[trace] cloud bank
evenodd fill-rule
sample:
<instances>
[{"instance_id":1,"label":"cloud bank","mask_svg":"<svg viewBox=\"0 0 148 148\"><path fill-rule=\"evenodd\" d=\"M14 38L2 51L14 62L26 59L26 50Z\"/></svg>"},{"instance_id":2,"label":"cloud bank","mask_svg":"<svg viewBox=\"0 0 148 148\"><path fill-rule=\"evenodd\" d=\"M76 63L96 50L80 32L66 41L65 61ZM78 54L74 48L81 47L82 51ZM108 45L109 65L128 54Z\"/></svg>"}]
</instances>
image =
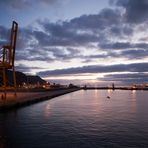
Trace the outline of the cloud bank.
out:
<instances>
[{"instance_id":1,"label":"cloud bank","mask_svg":"<svg viewBox=\"0 0 148 148\"><path fill-rule=\"evenodd\" d=\"M72 68L56 69L39 72L38 73L41 77L50 76L54 76L71 74L88 73L99 73L122 72L134 72L139 73L147 72L147 66L146 60L148 57L148 31L147 27L148 23L147 19L148 15L148 4L147 0L111 0L110 3L113 7L103 9L97 14L82 15L82 16L74 18L70 20L64 20L55 22L51 22L48 20L37 20L36 23L38 27L27 27L19 29L16 59L18 63L31 61L43 61L47 63L52 64L58 62L72 62L75 60L79 61L79 64L85 65L76 68ZM6 0L7 1L1 1L0 5L7 5L14 9L19 9L27 7L32 6L35 1L14 0L10 1ZM10 29L0 26L0 46L8 42L8 36ZM36 2L39 4L47 4L51 5L57 2L52 0L37 0ZM109 61L116 61L116 64L112 64L112 65L108 62L109 66L103 66L98 62L99 60L105 63L109 60ZM123 63L119 64L120 59L125 59L127 64ZM28 69L22 66L21 70L26 72ZM113 77L107 75L106 79L112 79ZM95 65L90 64L92 61L96 61ZM137 64L136 60L139 60Z\"/></svg>"}]
</instances>

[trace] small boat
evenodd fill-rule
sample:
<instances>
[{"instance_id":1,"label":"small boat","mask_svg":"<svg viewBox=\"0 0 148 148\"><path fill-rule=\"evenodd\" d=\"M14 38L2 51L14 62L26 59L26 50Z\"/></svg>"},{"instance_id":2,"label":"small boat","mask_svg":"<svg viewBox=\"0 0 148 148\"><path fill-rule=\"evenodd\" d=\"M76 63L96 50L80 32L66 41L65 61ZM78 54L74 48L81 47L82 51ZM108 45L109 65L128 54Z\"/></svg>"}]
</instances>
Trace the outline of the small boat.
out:
<instances>
[{"instance_id":1,"label":"small boat","mask_svg":"<svg viewBox=\"0 0 148 148\"><path fill-rule=\"evenodd\" d=\"M107 96L108 99L110 99L110 96Z\"/></svg>"}]
</instances>

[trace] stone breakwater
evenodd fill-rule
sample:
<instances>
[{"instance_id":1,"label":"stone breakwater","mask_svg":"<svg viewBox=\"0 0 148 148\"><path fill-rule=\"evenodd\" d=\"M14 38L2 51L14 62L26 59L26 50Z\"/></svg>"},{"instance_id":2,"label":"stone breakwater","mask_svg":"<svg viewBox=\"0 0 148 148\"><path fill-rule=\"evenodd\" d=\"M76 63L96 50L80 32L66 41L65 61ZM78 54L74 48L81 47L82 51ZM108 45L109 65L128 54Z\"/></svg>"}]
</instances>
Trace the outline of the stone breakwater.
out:
<instances>
[{"instance_id":1,"label":"stone breakwater","mask_svg":"<svg viewBox=\"0 0 148 148\"><path fill-rule=\"evenodd\" d=\"M48 100L65 94L80 90L80 88L68 88L70 89L65 89L53 90L41 92L17 92L16 98L14 94L15 93L9 92L8 91L7 96L6 100L0 100L0 111L7 111L11 109L19 108L20 107L29 105L39 102L46 100ZM1 93L0 93L1 96L3 94Z\"/></svg>"}]
</instances>

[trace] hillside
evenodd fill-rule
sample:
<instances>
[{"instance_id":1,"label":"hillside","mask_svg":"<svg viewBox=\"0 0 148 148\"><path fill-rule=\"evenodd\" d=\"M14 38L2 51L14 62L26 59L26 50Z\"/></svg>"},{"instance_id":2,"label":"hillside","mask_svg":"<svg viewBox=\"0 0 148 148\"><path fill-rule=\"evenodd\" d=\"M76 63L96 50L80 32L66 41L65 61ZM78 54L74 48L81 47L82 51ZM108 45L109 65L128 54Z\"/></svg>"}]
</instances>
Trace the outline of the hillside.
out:
<instances>
[{"instance_id":1,"label":"hillside","mask_svg":"<svg viewBox=\"0 0 148 148\"><path fill-rule=\"evenodd\" d=\"M45 83L47 82L38 76L26 75L24 73L20 72L17 71L16 74L16 81L17 85L22 85L23 83L32 84L38 84L36 83L41 84ZM11 85L13 82L13 75L12 71L7 71L8 80Z\"/></svg>"}]
</instances>

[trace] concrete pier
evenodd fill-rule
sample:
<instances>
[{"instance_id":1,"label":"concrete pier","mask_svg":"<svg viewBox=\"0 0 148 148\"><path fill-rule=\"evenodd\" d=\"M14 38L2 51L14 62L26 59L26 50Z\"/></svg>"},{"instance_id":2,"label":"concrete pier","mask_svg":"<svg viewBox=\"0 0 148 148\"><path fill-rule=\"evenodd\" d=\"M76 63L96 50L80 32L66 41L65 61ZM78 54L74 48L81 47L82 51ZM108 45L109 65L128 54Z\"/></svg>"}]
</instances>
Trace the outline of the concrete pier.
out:
<instances>
[{"instance_id":1,"label":"concrete pier","mask_svg":"<svg viewBox=\"0 0 148 148\"><path fill-rule=\"evenodd\" d=\"M46 100L51 99L58 96L73 92L81 89L79 88L68 88L70 89L65 89L53 90L41 92L17 92L17 96L15 97L14 93L10 92L7 92L7 96L6 100L4 100L0 99L0 111L7 111L7 110L16 108L29 105L34 103L39 102ZM0 93L0 97L2 94L3 93Z\"/></svg>"}]
</instances>

